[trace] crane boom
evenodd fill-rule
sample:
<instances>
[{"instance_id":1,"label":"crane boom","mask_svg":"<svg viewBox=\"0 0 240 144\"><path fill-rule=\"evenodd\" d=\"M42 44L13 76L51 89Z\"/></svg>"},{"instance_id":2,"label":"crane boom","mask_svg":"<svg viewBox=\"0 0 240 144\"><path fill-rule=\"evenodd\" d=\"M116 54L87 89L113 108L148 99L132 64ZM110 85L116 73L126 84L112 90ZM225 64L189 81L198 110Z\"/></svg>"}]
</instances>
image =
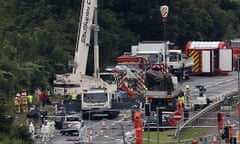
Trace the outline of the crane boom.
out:
<instances>
[{"instance_id":1,"label":"crane boom","mask_svg":"<svg viewBox=\"0 0 240 144\"><path fill-rule=\"evenodd\" d=\"M75 66L73 68L73 73L78 74L84 74L85 76L89 49L91 32L94 16L95 9L97 8L97 0L83 0L80 15L79 26L77 40L76 48L75 53L74 62Z\"/></svg>"},{"instance_id":2,"label":"crane boom","mask_svg":"<svg viewBox=\"0 0 240 144\"><path fill-rule=\"evenodd\" d=\"M119 110L112 110L112 98L116 98L118 94L117 91L117 84L114 79L115 74L110 75L110 77L113 76L111 83L107 83L106 77L109 77L109 74L99 73L99 59L98 34L99 28L97 18L97 0L82 0L80 13L78 30L76 46L75 52L73 69L72 73L56 74L56 78L54 81L54 93L63 96L75 94L79 95L81 103L80 105L82 113L82 118L97 117L101 116L110 118L115 117L119 114ZM91 34L92 29L94 32L94 76L90 76L86 75L86 69L87 63L90 44ZM105 82L103 79L104 76Z\"/></svg>"}]
</instances>

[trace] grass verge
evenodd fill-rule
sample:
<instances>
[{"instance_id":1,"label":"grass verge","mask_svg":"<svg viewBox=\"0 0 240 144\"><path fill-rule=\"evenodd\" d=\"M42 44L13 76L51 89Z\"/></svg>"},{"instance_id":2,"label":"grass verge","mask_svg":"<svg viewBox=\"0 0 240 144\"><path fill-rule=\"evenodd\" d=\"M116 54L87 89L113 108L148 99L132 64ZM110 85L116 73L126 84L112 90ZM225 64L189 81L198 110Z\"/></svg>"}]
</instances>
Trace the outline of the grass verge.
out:
<instances>
[{"instance_id":1,"label":"grass verge","mask_svg":"<svg viewBox=\"0 0 240 144\"><path fill-rule=\"evenodd\" d=\"M186 141L190 141L196 138L198 139L199 138L207 134L208 129L204 128L187 128L189 129L184 129L181 133L180 137L179 137L181 142ZM159 138L160 144L173 144L177 143L177 139L174 135L176 130L168 130L164 131L160 131L159 134ZM143 134L143 144L156 144L157 142L158 132L148 132L146 130Z\"/></svg>"}]
</instances>

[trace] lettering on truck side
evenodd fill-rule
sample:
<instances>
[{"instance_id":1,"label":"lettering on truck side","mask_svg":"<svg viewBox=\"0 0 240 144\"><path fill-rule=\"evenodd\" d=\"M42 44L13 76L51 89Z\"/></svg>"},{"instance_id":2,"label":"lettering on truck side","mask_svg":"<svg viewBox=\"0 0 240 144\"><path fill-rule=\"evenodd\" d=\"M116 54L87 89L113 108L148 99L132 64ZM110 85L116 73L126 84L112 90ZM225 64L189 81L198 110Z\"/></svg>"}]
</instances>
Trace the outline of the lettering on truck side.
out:
<instances>
[{"instance_id":1,"label":"lettering on truck side","mask_svg":"<svg viewBox=\"0 0 240 144\"><path fill-rule=\"evenodd\" d=\"M88 28L89 14L91 2L91 0L87 0L88 7L87 8L86 13L85 20L83 24L83 30L84 30L81 38L81 42L85 43L86 39L86 35Z\"/></svg>"}]
</instances>

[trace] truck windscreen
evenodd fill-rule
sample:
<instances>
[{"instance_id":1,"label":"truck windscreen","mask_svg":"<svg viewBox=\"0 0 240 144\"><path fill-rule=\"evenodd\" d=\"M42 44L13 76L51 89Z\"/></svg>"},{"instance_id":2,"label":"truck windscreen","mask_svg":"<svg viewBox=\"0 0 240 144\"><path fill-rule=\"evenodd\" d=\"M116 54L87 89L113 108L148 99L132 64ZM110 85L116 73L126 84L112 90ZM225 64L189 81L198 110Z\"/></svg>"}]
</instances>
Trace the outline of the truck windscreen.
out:
<instances>
[{"instance_id":1,"label":"truck windscreen","mask_svg":"<svg viewBox=\"0 0 240 144\"><path fill-rule=\"evenodd\" d=\"M171 53L170 51L169 56L169 60L170 62L174 62L178 61L178 54L176 53Z\"/></svg>"},{"instance_id":2,"label":"truck windscreen","mask_svg":"<svg viewBox=\"0 0 240 144\"><path fill-rule=\"evenodd\" d=\"M114 75L110 74L103 74L105 75L100 75L100 77L101 79L109 84L115 84L116 82Z\"/></svg>"},{"instance_id":3,"label":"truck windscreen","mask_svg":"<svg viewBox=\"0 0 240 144\"><path fill-rule=\"evenodd\" d=\"M106 102L108 100L107 93L87 93L85 94L84 94L83 98L84 102L89 103L93 103L93 102L97 103Z\"/></svg>"}]
</instances>

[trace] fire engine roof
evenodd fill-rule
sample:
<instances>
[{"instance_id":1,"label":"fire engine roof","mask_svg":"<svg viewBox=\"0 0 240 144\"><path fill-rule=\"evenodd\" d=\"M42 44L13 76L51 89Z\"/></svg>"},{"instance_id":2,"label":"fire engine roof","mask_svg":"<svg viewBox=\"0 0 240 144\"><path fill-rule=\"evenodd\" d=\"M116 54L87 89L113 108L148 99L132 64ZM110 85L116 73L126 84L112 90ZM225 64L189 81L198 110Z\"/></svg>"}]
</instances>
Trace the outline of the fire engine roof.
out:
<instances>
[{"instance_id":1,"label":"fire engine roof","mask_svg":"<svg viewBox=\"0 0 240 144\"><path fill-rule=\"evenodd\" d=\"M214 49L223 48L224 46L224 42L220 41L192 41L190 45L189 49Z\"/></svg>"},{"instance_id":2,"label":"fire engine roof","mask_svg":"<svg viewBox=\"0 0 240 144\"><path fill-rule=\"evenodd\" d=\"M138 51L135 53L140 54L157 54L161 52L157 51L150 50L148 51Z\"/></svg>"},{"instance_id":3,"label":"fire engine roof","mask_svg":"<svg viewBox=\"0 0 240 144\"><path fill-rule=\"evenodd\" d=\"M232 40L230 41L232 42L240 42L240 38L236 38Z\"/></svg>"},{"instance_id":4,"label":"fire engine roof","mask_svg":"<svg viewBox=\"0 0 240 144\"><path fill-rule=\"evenodd\" d=\"M136 58L136 56L130 55L122 55L120 56L116 57L118 58Z\"/></svg>"}]
</instances>

